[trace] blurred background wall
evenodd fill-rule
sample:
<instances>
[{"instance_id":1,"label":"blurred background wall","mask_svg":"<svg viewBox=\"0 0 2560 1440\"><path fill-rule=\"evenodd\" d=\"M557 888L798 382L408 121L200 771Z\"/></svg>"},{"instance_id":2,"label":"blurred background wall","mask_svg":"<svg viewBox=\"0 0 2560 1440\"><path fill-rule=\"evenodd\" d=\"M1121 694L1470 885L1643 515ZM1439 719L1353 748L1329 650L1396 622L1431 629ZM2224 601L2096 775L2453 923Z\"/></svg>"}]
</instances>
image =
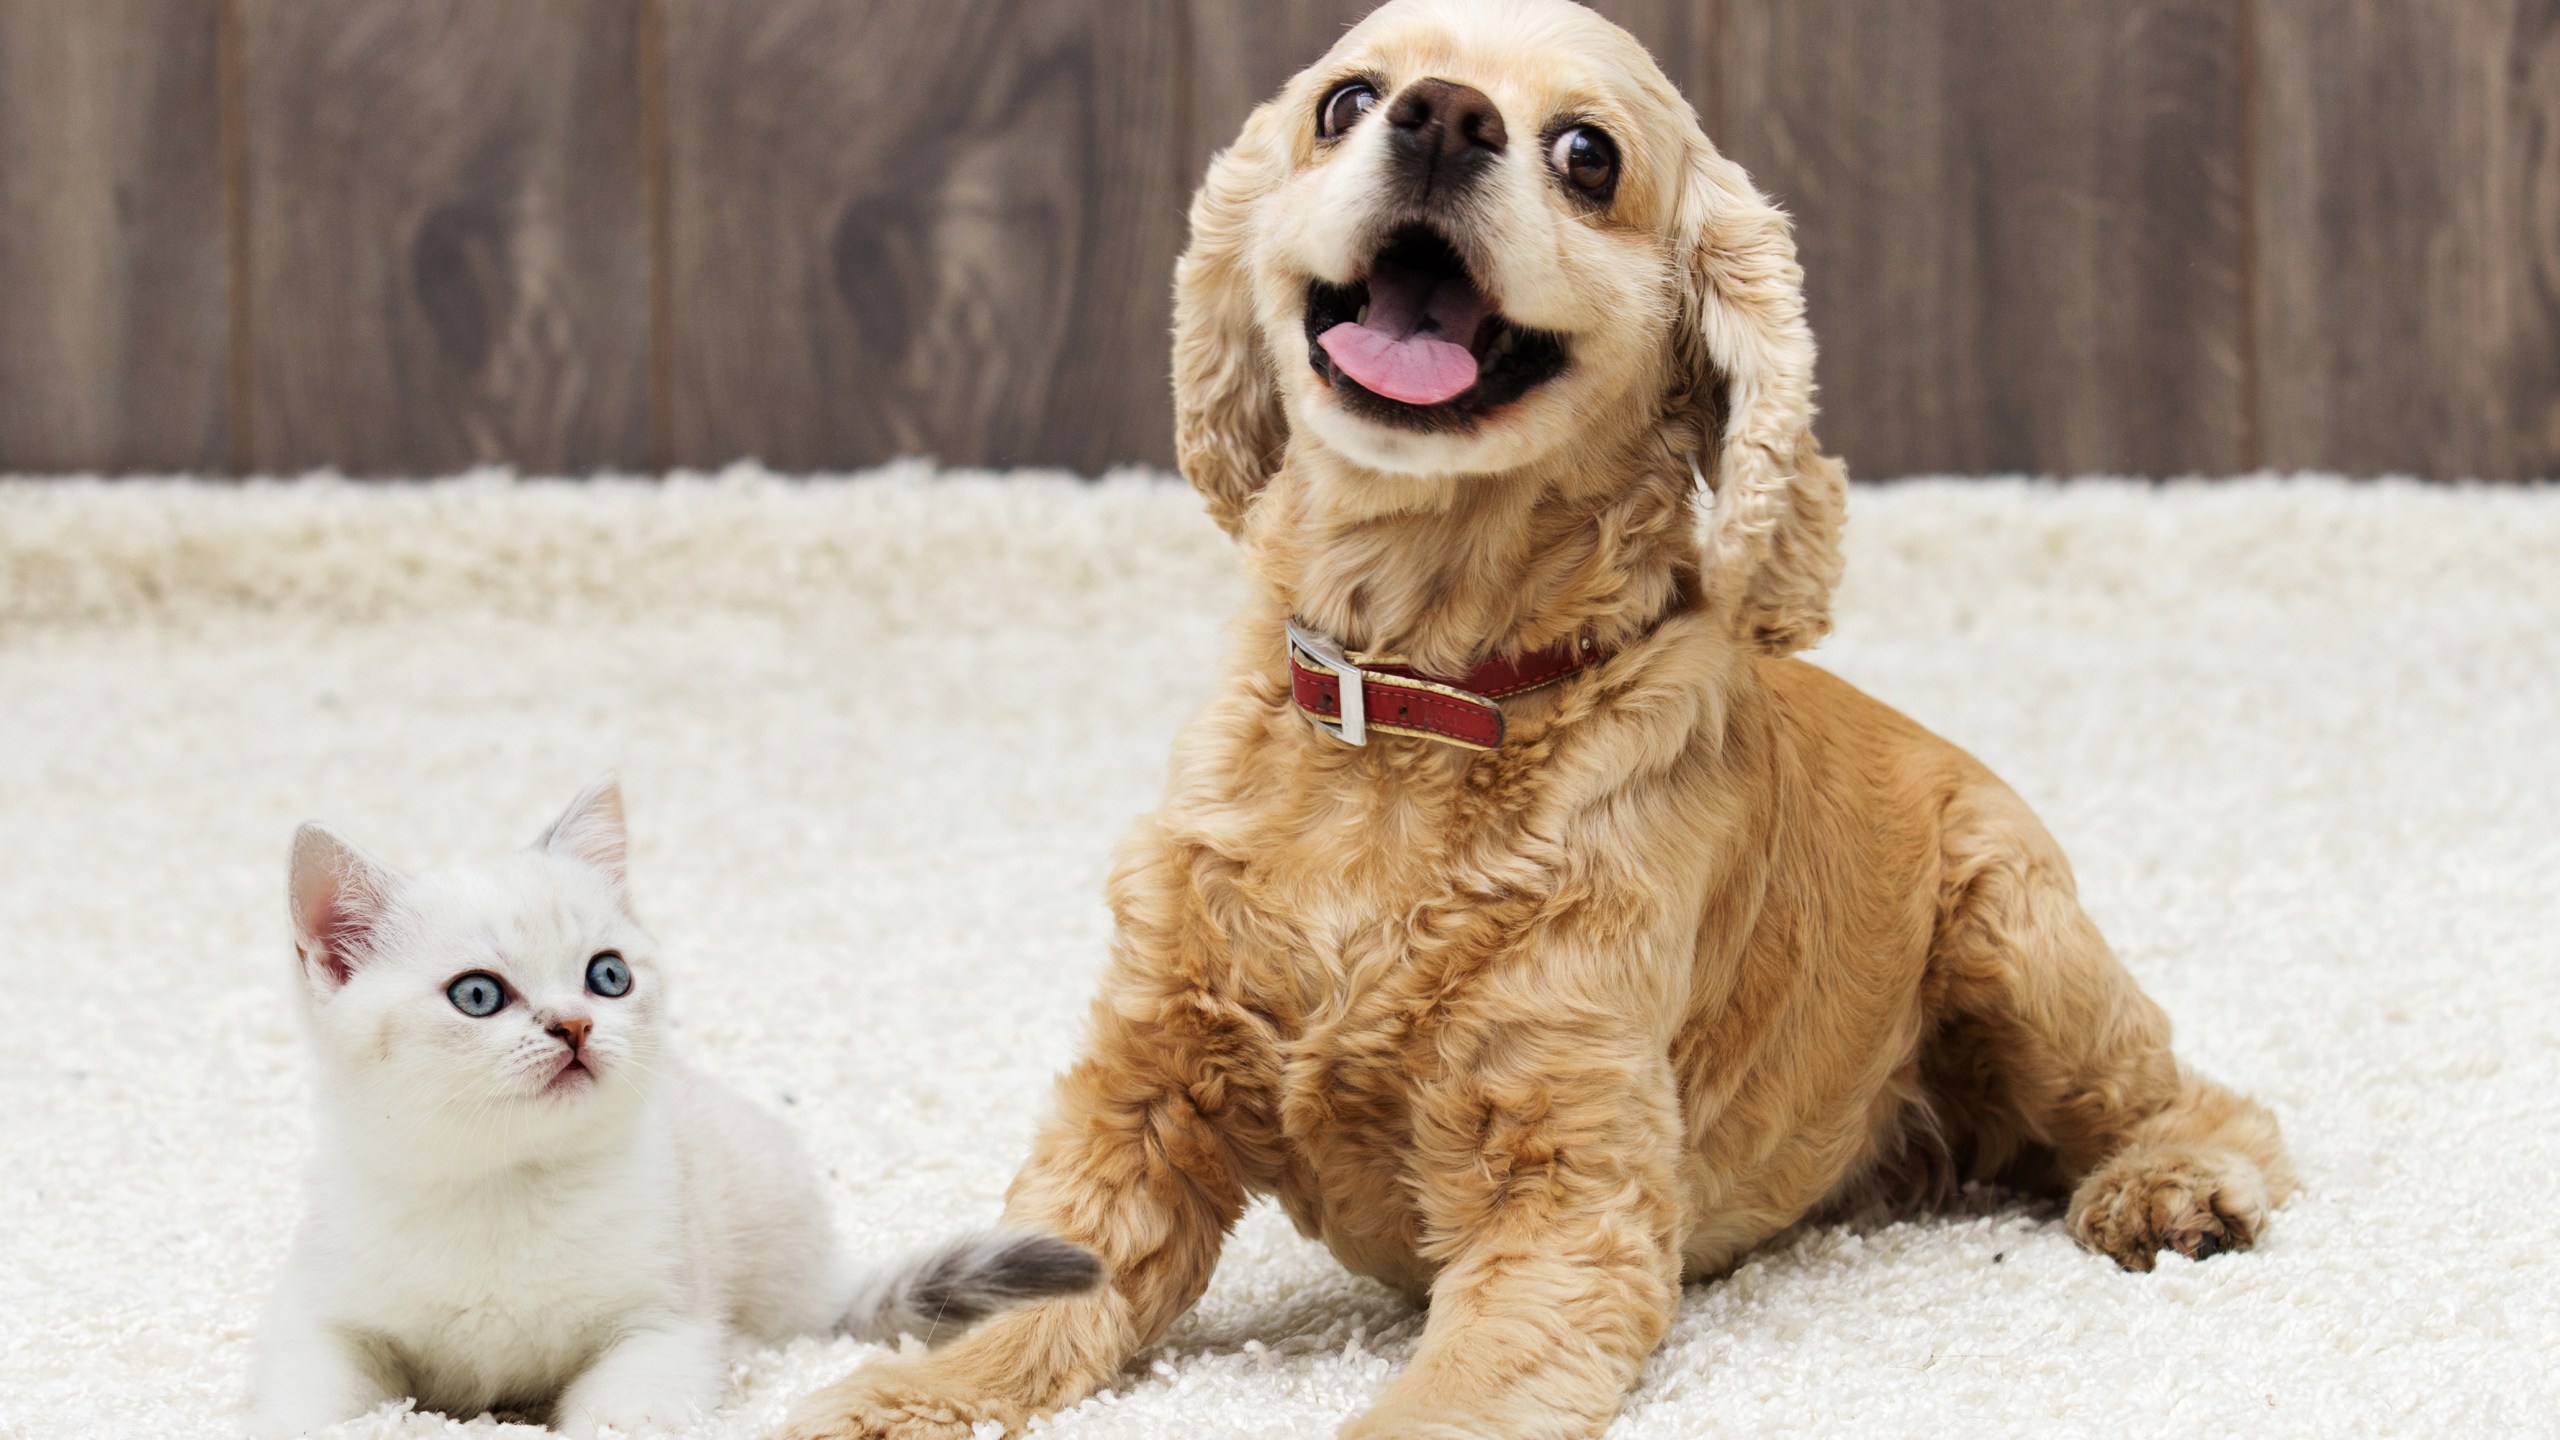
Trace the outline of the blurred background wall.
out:
<instances>
[{"instance_id":1,"label":"blurred background wall","mask_svg":"<svg viewBox=\"0 0 2560 1440\"><path fill-rule=\"evenodd\" d=\"M0 0L0 470L436 473L488 461L540 472L706 467L749 456L787 470L847 469L901 455L1083 469L1170 460L1169 286L1190 188L1248 111L1368 7L1347 0ZM1711 134L1796 215L1822 360L1826 439L1861 475L2005 471L2170 474L2308 468L2494 478L2560 474L2560 0L1604 0L1695 101Z\"/></svg>"}]
</instances>

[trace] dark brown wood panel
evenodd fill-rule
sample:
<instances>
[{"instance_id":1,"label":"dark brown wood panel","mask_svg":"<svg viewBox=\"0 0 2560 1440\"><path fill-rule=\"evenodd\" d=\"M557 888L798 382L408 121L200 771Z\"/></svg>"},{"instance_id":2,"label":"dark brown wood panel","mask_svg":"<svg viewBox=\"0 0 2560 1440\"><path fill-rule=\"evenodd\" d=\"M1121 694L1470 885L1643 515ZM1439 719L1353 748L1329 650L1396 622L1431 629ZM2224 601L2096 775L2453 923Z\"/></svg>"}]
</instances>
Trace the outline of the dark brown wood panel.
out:
<instances>
[{"instance_id":1,"label":"dark brown wood panel","mask_svg":"<svg viewBox=\"0 0 2560 1440\"><path fill-rule=\"evenodd\" d=\"M927 8L883 0L664 0L671 442L677 463L706 466L749 455L787 469L842 468L918 453L960 464L1048 463L1094 471L1118 462L1168 460L1170 276L1189 188L1173 0L951 0Z\"/></svg>"},{"instance_id":2,"label":"dark brown wood panel","mask_svg":"<svg viewBox=\"0 0 2560 1440\"><path fill-rule=\"evenodd\" d=\"M567 472L757 457L790 469L843 469L913 452L965 464L1108 465L1169 459L1168 295L1190 190L1248 113L1371 8L1361 0L0 0L0 469L446 471L486 460ZM1859 473L2297 469L2500 477L2560 473L2560 0L1587 0L1649 46L1722 144L1795 213L1823 366L1826 435Z\"/></svg>"},{"instance_id":3,"label":"dark brown wood panel","mask_svg":"<svg viewBox=\"0 0 2560 1440\"><path fill-rule=\"evenodd\" d=\"M484 462L509 462L532 472L646 467L649 463L647 262L636 9L626 0L240 0L250 374L249 457L263 471L334 465L359 473L437 473Z\"/></svg>"},{"instance_id":4,"label":"dark brown wood panel","mask_svg":"<svg viewBox=\"0 0 2560 1440\"><path fill-rule=\"evenodd\" d=\"M1721 0L1585 0L1593 9L1623 28L1645 45L1659 66L1694 106L1712 137L1719 128L1718 103L1720 96L1715 55Z\"/></svg>"},{"instance_id":5,"label":"dark brown wood panel","mask_svg":"<svg viewBox=\"0 0 2560 1440\"><path fill-rule=\"evenodd\" d=\"M8 0L0 5L0 472L221 469L226 455L226 298L218 112L216 9L206 0Z\"/></svg>"},{"instance_id":6,"label":"dark brown wood panel","mask_svg":"<svg viewBox=\"0 0 2560 1440\"><path fill-rule=\"evenodd\" d=\"M2261 379L2269 465L2493 479L2560 475L2560 0L2257 0Z\"/></svg>"},{"instance_id":7,"label":"dark brown wood panel","mask_svg":"<svg viewBox=\"0 0 2560 1440\"><path fill-rule=\"evenodd\" d=\"M2116 4L1992 4L1966 0L1723 0L1719 27L1722 145L1795 215L1821 361L1825 439L1861 475L1924 472L2226 472L2244 464L2243 86L2232 0L2129 0Z\"/></svg>"},{"instance_id":8,"label":"dark brown wood panel","mask_svg":"<svg viewBox=\"0 0 2560 1440\"><path fill-rule=\"evenodd\" d=\"M1187 30L1186 72L1191 108L1186 118L1188 181L1196 186L1212 155L1230 145L1253 109L1273 96L1292 76L1319 59L1374 6L1374 0L1305 0L1301 3L1273 4L1266 0L1185 0Z\"/></svg>"}]
</instances>

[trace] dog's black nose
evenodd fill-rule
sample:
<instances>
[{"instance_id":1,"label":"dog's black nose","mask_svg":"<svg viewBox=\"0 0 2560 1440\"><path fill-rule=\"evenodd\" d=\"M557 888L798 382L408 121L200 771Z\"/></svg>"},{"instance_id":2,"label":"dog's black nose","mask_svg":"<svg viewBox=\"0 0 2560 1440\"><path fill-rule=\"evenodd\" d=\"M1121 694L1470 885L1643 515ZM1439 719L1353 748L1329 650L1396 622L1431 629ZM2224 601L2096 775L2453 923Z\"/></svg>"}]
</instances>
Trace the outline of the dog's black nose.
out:
<instances>
[{"instance_id":1,"label":"dog's black nose","mask_svg":"<svg viewBox=\"0 0 2560 1440\"><path fill-rule=\"evenodd\" d=\"M1500 153L1508 141L1502 116L1488 95L1474 87L1430 77L1410 84L1397 96L1388 113L1388 121L1399 133L1396 139L1438 157L1455 156L1472 149L1488 154Z\"/></svg>"},{"instance_id":2,"label":"dog's black nose","mask_svg":"<svg viewBox=\"0 0 2560 1440\"><path fill-rule=\"evenodd\" d=\"M1503 129L1503 113L1492 107L1492 97L1473 85L1459 85L1452 79L1416 79L1388 108L1388 144L1418 192L1427 192L1441 179L1474 180L1510 142L1510 132Z\"/></svg>"}]
</instances>

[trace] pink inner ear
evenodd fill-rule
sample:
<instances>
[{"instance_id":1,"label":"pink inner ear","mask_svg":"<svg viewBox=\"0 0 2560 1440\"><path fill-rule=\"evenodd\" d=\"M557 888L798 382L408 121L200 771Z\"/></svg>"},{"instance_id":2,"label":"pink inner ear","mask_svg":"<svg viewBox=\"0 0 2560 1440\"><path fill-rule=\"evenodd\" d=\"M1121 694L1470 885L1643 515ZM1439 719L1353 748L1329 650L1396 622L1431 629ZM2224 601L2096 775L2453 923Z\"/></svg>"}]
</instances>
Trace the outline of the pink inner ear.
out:
<instances>
[{"instance_id":1,"label":"pink inner ear","mask_svg":"<svg viewBox=\"0 0 2560 1440\"><path fill-rule=\"evenodd\" d=\"M334 988L348 983L362 951L370 944L378 920L379 898L361 877L343 862L331 866L314 890L306 892L299 898L297 950L305 962L318 970Z\"/></svg>"},{"instance_id":2,"label":"pink inner ear","mask_svg":"<svg viewBox=\"0 0 2560 1440\"><path fill-rule=\"evenodd\" d=\"M306 962L316 964L325 974L333 986L344 986L352 976L351 956L355 946L367 936L369 928L364 921L346 907L339 895L333 894L321 900L305 918L306 940L302 948Z\"/></svg>"},{"instance_id":3,"label":"pink inner ear","mask_svg":"<svg viewBox=\"0 0 2560 1440\"><path fill-rule=\"evenodd\" d=\"M333 987L346 984L369 950L396 876L323 827L308 823L296 831L290 868L289 899L298 956Z\"/></svg>"},{"instance_id":4,"label":"pink inner ear","mask_svg":"<svg viewBox=\"0 0 2560 1440\"><path fill-rule=\"evenodd\" d=\"M310 930L316 942L306 956L319 965L334 986L344 986L352 976L352 966L349 958L354 946L365 936L367 927L333 895L319 907L319 912L311 917Z\"/></svg>"},{"instance_id":5,"label":"pink inner ear","mask_svg":"<svg viewBox=\"0 0 2560 1440\"><path fill-rule=\"evenodd\" d=\"M579 796L537 844L556 853L574 857L604 872L618 885L625 882L627 847L623 808L618 783L609 776Z\"/></svg>"},{"instance_id":6,"label":"pink inner ear","mask_svg":"<svg viewBox=\"0 0 2560 1440\"><path fill-rule=\"evenodd\" d=\"M313 964L328 980L332 988L343 987L351 978L352 972L343 960L324 949L316 952L306 949L304 955L306 963Z\"/></svg>"}]
</instances>

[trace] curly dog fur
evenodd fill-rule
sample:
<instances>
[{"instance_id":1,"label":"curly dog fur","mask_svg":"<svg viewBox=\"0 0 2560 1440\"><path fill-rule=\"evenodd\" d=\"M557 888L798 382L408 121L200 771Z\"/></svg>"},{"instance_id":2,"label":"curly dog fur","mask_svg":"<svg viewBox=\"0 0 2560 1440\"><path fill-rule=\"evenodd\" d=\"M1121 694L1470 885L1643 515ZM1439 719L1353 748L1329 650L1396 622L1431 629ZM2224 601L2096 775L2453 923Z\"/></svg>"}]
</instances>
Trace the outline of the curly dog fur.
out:
<instances>
[{"instance_id":1,"label":"curly dog fur","mask_svg":"<svg viewBox=\"0 0 2560 1440\"><path fill-rule=\"evenodd\" d=\"M1109 887L1118 933L1085 1048L1011 1193L1006 1220L1085 1244L1113 1267L1109 1289L1008 1313L939 1355L878 1360L797 1412L794 1437L957 1436L990 1419L1011 1427L1092 1392L1196 1300L1247 1197L1269 1193L1344 1262L1429 1303L1420 1351L1346 1436L1597 1435L1672 1319L1683 1277L1708 1276L1805 1217L1986 1178L2068 1192L2071 1234L2127 1268L2250 1245L2291 1183L2272 1117L2178 1064L2166 1023L2079 908L2068 863L2025 804L1973 758L1791 653L1822 637L1838 568L1845 477L1813 438L1813 357L1790 230L1627 35L1565 0L1394 0L1255 113L1199 192L1179 276L1175 374L1182 468L1238 543L1254 585L1220 690L1180 739L1163 805L1126 842ZM1519 398L1460 424L1406 425L1353 405L1310 348L1310 284L1354 284L1395 227L1432 224L1511 323L1564 337L1571 363ZM1314 729L1289 701L1281 633L1292 613L1352 646L1439 672L1583 637L1617 653L1559 685L1507 702L1507 743L1482 753L1391 734L1354 748ZM1323 134L1318 112L1351 80L1387 99L1427 77L1488 97L1509 136L1469 188L1421 194L1395 180L1380 120ZM1559 185L1552 139L1574 124L1604 131L1618 166L1606 197Z\"/></svg>"}]
</instances>

